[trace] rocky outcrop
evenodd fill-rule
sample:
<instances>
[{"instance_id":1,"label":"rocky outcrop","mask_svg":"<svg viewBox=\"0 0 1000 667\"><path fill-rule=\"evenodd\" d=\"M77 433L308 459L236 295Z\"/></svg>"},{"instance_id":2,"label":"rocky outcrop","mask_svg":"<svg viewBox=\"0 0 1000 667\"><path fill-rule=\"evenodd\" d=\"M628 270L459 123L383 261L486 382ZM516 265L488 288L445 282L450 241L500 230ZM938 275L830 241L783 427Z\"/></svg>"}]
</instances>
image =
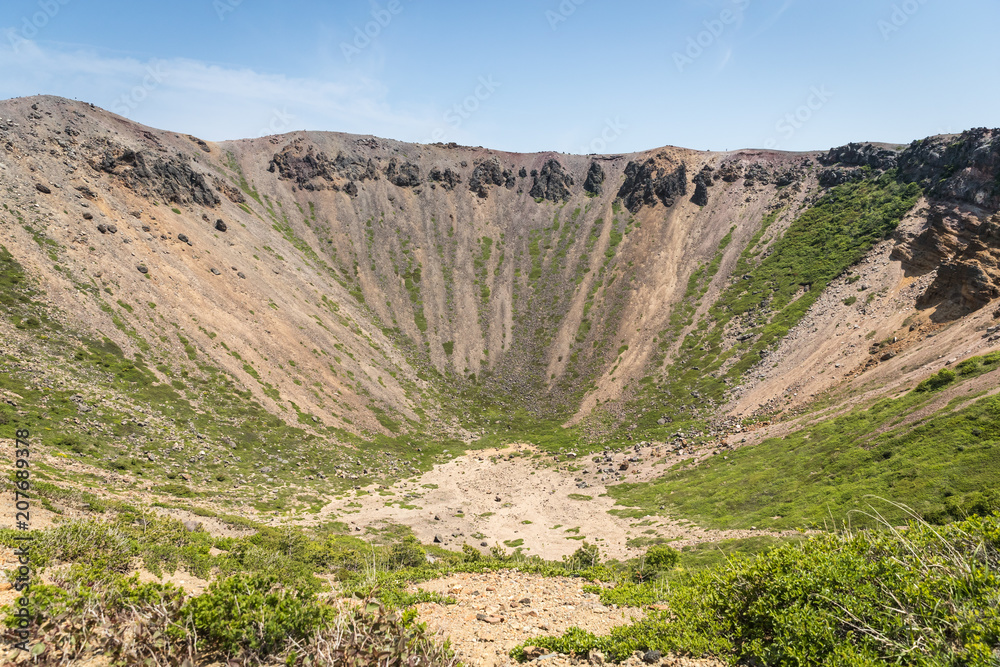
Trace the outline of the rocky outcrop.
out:
<instances>
[{"instance_id":1,"label":"rocky outcrop","mask_svg":"<svg viewBox=\"0 0 1000 667\"><path fill-rule=\"evenodd\" d=\"M759 163L755 163L747 167L744 178L744 186L750 188L758 184L765 185L772 183L774 176L770 169Z\"/></svg>"},{"instance_id":2,"label":"rocky outcrop","mask_svg":"<svg viewBox=\"0 0 1000 667\"><path fill-rule=\"evenodd\" d=\"M845 146L834 148L817 159L824 166L840 165L854 167L861 167L866 166L873 170L883 172L895 168L898 160L898 153L884 148L880 148L871 144L851 143Z\"/></svg>"},{"instance_id":3,"label":"rocky outcrop","mask_svg":"<svg viewBox=\"0 0 1000 667\"><path fill-rule=\"evenodd\" d=\"M513 190L516 180L512 169L503 169L496 156L476 164L469 181L470 190L476 193L481 198L488 198L488 185L504 186Z\"/></svg>"},{"instance_id":4,"label":"rocky outcrop","mask_svg":"<svg viewBox=\"0 0 1000 667\"><path fill-rule=\"evenodd\" d=\"M921 275L937 270L935 278L918 300L918 308L936 308L934 319L938 321L949 321L980 309L1000 297L1000 214L985 220L955 207L936 205L928 212L926 228L920 234L905 240L894 248L892 258L902 262L907 273Z\"/></svg>"},{"instance_id":5,"label":"rocky outcrop","mask_svg":"<svg viewBox=\"0 0 1000 667\"><path fill-rule=\"evenodd\" d=\"M642 164L632 161L626 166L625 173L626 178L617 195L631 213L636 213L644 206L653 206L658 199L665 207L673 206L678 198L687 194L687 174L684 163L672 170L659 166L652 157Z\"/></svg>"},{"instance_id":6,"label":"rocky outcrop","mask_svg":"<svg viewBox=\"0 0 1000 667\"><path fill-rule=\"evenodd\" d=\"M221 200L214 189L209 185L204 175L194 170L187 160L177 159L164 160L155 155L126 149L117 155L109 151L91 164L95 169L117 177L128 187L134 191L146 195L154 195L166 202L180 204L194 204L213 207L219 204Z\"/></svg>"},{"instance_id":7,"label":"rocky outcrop","mask_svg":"<svg viewBox=\"0 0 1000 667\"><path fill-rule=\"evenodd\" d=\"M824 187L834 187L848 183L863 180L866 173L858 169L848 169L835 167L821 171L818 177L819 184Z\"/></svg>"},{"instance_id":8,"label":"rocky outcrop","mask_svg":"<svg viewBox=\"0 0 1000 667\"><path fill-rule=\"evenodd\" d=\"M446 190L451 191L461 182L461 176L449 167L442 170L436 167L429 172L429 180L434 184L438 184Z\"/></svg>"},{"instance_id":9,"label":"rocky outcrop","mask_svg":"<svg viewBox=\"0 0 1000 667\"><path fill-rule=\"evenodd\" d=\"M719 178L728 183L733 183L743 177L744 173L743 165L737 161L730 161L721 165L716 175L717 178Z\"/></svg>"},{"instance_id":10,"label":"rocky outcrop","mask_svg":"<svg viewBox=\"0 0 1000 667\"><path fill-rule=\"evenodd\" d=\"M296 141L274 155L267 170L272 173L278 172L279 178L293 181L302 189L313 191L329 189L341 190L343 180L359 182L379 179L379 172L373 160L347 156L341 152L333 161L323 152L316 152L312 145L305 146L302 141Z\"/></svg>"},{"instance_id":11,"label":"rocky outcrop","mask_svg":"<svg viewBox=\"0 0 1000 667\"><path fill-rule=\"evenodd\" d=\"M388 181L399 187L415 187L421 184L419 166L411 162L407 161L399 163L396 158L392 158L384 173Z\"/></svg>"},{"instance_id":12,"label":"rocky outcrop","mask_svg":"<svg viewBox=\"0 0 1000 667\"><path fill-rule=\"evenodd\" d=\"M916 182L924 188L926 193L938 198L944 198L973 204L993 212L1000 210L1000 129L979 128L967 131L956 137L936 137L914 142L900 155L898 163L901 178L910 182Z\"/></svg>"},{"instance_id":13,"label":"rocky outcrop","mask_svg":"<svg viewBox=\"0 0 1000 667\"><path fill-rule=\"evenodd\" d=\"M708 191L713 182L713 177L714 169L706 164L702 169L695 177L693 181L695 185L695 191L691 199L692 202L699 206L704 206L708 204Z\"/></svg>"},{"instance_id":14,"label":"rocky outcrop","mask_svg":"<svg viewBox=\"0 0 1000 667\"><path fill-rule=\"evenodd\" d=\"M301 151L301 144L296 143L285 148L279 153L274 155L269 165L268 171L272 173L277 172L280 178L294 181L300 188L311 191L327 189L333 184L335 171L333 164L323 152L315 153L313 147L309 146L305 151ZM327 181L325 183L316 181Z\"/></svg>"},{"instance_id":15,"label":"rocky outcrop","mask_svg":"<svg viewBox=\"0 0 1000 667\"><path fill-rule=\"evenodd\" d=\"M555 202L568 200L571 192L570 188L574 183L573 177L566 172L561 164L556 159L549 159L540 172L532 172L533 184L529 194L536 199L543 199Z\"/></svg>"},{"instance_id":16,"label":"rocky outcrop","mask_svg":"<svg viewBox=\"0 0 1000 667\"><path fill-rule=\"evenodd\" d=\"M603 193L603 186L606 176L602 166L596 161L591 163L584 185L584 191L597 197Z\"/></svg>"},{"instance_id":17,"label":"rocky outcrop","mask_svg":"<svg viewBox=\"0 0 1000 667\"><path fill-rule=\"evenodd\" d=\"M819 163L827 167L819 173L818 180L822 187L834 187L871 178L876 178L889 170L896 168L899 160L899 153L887 149L864 143L851 143L845 146L834 148L817 158Z\"/></svg>"},{"instance_id":18,"label":"rocky outcrop","mask_svg":"<svg viewBox=\"0 0 1000 667\"><path fill-rule=\"evenodd\" d=\"M242 192L236 187L217 177L213 179L214 186L228 198L231 202L238 204L243 204L246 200Z\"/></svg>"}]
</instances>

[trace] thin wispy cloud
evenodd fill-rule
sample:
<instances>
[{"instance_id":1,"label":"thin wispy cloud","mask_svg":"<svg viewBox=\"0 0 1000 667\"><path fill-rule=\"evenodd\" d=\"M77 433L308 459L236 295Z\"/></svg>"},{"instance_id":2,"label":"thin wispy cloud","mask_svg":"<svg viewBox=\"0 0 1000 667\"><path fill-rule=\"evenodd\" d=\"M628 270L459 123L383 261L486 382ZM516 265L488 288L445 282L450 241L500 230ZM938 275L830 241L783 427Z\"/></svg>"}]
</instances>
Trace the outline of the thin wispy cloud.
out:
<instances>
[{"instance_id":1,"label":"thin wispy cloud","mask_svg":"<svg viewBox=\"0 0 1000 667\"><path fill-rule=\"evenodd\" d=\"M144 60L132 57L104 54L92 49L75 47L67 49L7 38L0 41L0 87L10 95L25 96L59 89L64 96L78 97L143 123L188 132L213 140L241 138L278 130L329 129L366 133L376 129L390 136L418 136L435 122L434 114L426 111L419 114L395 111L386 101L388 90L378 80L358 75L323 80L257 72L252 69L213 64L182 58ZM276 126L275 115L283 119Z\"/></svg>"},{"instance_id":2,"label":"thin wispy cloud","mask_svg":"<svg viewBox=\"0 0 1000 667\"><path fill-rule=\"evenodd\" d=\"M766 19L748 39L754 39L767 31L777 23L787 11L793 7L796 1L797 0L786 0L783 4L776 12Z\"/></svg>"}]
</instances>

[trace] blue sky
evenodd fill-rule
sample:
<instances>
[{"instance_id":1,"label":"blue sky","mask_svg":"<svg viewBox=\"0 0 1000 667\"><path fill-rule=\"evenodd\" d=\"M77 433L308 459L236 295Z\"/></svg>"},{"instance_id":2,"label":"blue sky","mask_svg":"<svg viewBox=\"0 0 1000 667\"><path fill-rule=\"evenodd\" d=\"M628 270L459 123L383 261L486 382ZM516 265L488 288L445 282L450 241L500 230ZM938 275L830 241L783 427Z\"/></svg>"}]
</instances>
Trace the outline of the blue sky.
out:
<instances>
[{"instance_id":1,"label":"blue sky","mask_svg":"<svg viewBox=\"0 0 1000 667\"><path fill-rule=\"evenodd\" d=\"M305 129L352 132L420 142L448 141L512 151L627 152L671 145L714 150L769 147L790 150L822 149L856 140L899 142L981 126L1000 127L1000 4L993 0L701 0L659 1L559 0L487 2L411 0L369 0L278 2L259 0L175 0L169 3L66 0L4 0L0 10L0 98L46 93L88 101L149 125L221 141Z\"/></svg>"}]
</instances>

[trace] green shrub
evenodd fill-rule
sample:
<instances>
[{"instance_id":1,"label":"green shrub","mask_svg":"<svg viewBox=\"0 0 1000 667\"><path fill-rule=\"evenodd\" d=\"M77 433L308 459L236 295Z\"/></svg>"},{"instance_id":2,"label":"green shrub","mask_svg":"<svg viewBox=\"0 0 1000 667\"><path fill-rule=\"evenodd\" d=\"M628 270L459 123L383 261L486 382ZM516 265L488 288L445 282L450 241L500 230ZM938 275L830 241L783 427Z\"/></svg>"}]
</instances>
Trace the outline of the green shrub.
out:
<instances>
[{"instance_id":1,"label":"green shrub","mask_svg":"<svg viewBox=\"0 0 1000 667\"><path fill-rule=\"evenodd\" d=\"M533 638L526 643L561 652L599 650L615 661L626 659L636 649L723 657L732 664L785 665L866 665L895 664L917 667L943 665L988 667L997 664L1000 649L1000 514L936 528L924 523L911 523L906 530L863 531L842 536L823 534L798 545L781 547L754 557L735 557L724 565L696 574L689 585L677 588L666 597L670 612L655 612L639 623L614 629L606 638L574 629L560 637ZM512 650L512 655L523 660L523 646Z\"/></svg>"},{"instance_id":2,"label":"green shrub","mask_svg":"<svg viewBox=\"0 0 1000 667\"><path fill-rule=\"evenodd\" d=\"M570 556L564 556L563 561L568 569L573 570L582 570L598 566L600 562L599 546L588 544L585 540L582 545Z\"/></svg>"},{"instance_id":3,"label":"green shrub","mask_svg":"<svg viewBox=\"0 0 1000 667\"><path fill-rule=\"evenodd\" d=\"M419 567L425 565L427 561L426 553L417 541L412 535L408 535L402 540L393 545L390 552L391 562L399 567Z\"/></svg>"},{"instance_id":4,"label":"green shrub","mask_svg":"<svg viewBox=\"0 0 1000 667\"><path fill-rule=\"evenodd\" d=\"M181 613L190 619L198 635L199 648L217 651L230 656L245 655L265 656L280 650L288 640L307 641L323 623L331 617L331 609L317 603L314 592L282 588L275 577L263 575L239 575L213 582L205 593L188 601Z\"/></svg>"},{"instance_id":5,"label":"green shrub","mask_svg":"<svg viewBox=\"0 0 1000 667\"><path fill-rule=\"evenodd\" d=\"M956 373L949 369L942 369L941 371L918 384L914 391L917 392L924 392L935 391L942 388L955 381L957 377Z\"/></svg>"},{"instance_id":6,"label":"green shrub","mask_svg":"<svg viewBox=\"0 0 1000 667\"><path fill-rule=\"evenodd\" d=\"M84 520L62 524L50 530L40 532L34 547L34 563L38 568L61 562L78 563L115 572L125 573L131 569L131 559L138 554L138 549L123 531L111 524L103 522Z\"/></svg>"},{"instance_id":7,"label":"green shrub","mask_svg":"<svg viewBox=\"0 0 1000 667\"><path fill-rule=\"evenodd\" d=\"M664 544L657 544L649 547L646 552L644 560L646 565L651 568L658 571L668 570L676 565L680 558L680 552Z\"/></svg>"}]
</instances>

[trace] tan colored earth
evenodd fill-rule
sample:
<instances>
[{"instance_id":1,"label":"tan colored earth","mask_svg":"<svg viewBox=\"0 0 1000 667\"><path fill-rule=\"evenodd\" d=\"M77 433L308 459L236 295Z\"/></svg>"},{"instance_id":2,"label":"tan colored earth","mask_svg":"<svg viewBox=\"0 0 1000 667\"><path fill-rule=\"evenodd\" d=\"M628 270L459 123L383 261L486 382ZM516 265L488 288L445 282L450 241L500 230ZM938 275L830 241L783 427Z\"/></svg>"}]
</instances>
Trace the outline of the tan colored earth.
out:
<instances>
[{"instance_id":1,"label":"tan colored earth","mask_svg":"<svg viewBox=\"0 0 1000 667\"><path fill-rule=\"evenodd\" d=\"M428 544L439 538L441 545L457 551L464 543L483 549L498 545L508 551L520 546L526 554L557 560L576 551L584 541L598 545L603 556L620 560L640 555L645 547L629 547L629 538L664 538L677 547L703 542L771 534L798 535L794 530L781 533L745 530L708 530L687 522L656 516L626 518L609 513L616 508L614 499L608 497L606 484L618 479L618 474L597 473L598 467L619 469L629 458L642 458L641 462L629 462L629 469L620 473L621 481L649 481L680 460L694 460L692 455L679 456L651 446L610 454L611 462L594 463L589 456L559 465L531 446L517 445L505 448L474 451L443 464L421 476L386 487L374 485L332 501L319 515L319 521L335 516L360 533L367 527L388 523L410 526L420 541ZM572 465L582 469L573 472L565 470ZM577 479L588 485L579 489Z\"/></svg>"}]
</instances>

